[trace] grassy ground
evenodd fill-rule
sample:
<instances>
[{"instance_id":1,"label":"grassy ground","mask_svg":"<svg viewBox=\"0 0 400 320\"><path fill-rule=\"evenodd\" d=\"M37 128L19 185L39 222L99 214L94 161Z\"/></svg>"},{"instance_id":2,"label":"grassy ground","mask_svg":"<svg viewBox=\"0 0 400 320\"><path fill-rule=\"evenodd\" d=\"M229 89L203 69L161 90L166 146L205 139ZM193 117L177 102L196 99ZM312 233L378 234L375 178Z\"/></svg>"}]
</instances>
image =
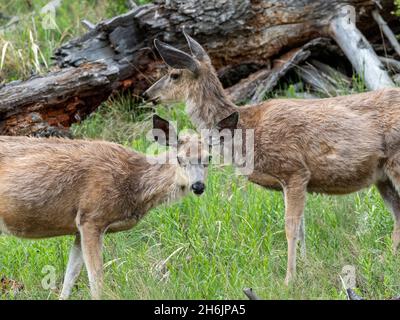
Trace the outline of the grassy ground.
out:
<instances>
[{"instance_id":1,"label":"grassy ground","mask_svg":"<svg viewBox=\"0 0 400 320\"><path fill-rule=\"evenodd\" d=\"M286 242L284 233L283 204L282 196L279 192L266 191L234 174L232 168L211 167L206 192L201 198L191 195L170 207L162 206L153 210L134 228L128 232L107 236L105 240L105 297L109 299L243 299L243 287L253 287L260 296L267 299L345 299L339 276L344 266L355 266L358 290L367 298L385 298L400 294L399 256L394 256L391 251L392 218L385 208L375 188L347 196L337 197L309 195L305 213L306 219L308 256L298 261L298 276L294 284L288 288L283 285L286 266ZM25 289L15 295L11 292L0 293L2 299L56 299L60 290L72 237L66 237L36 241L22 240L11 237L0 236L0 275L24 284ZM74 126L73 131L76 136L86 138L98 138L118 142L130 148L143 151L147 144L142 135L150 125L147 107L136 108L129 97L117 96L104 103L100 110L78 126ZM111 1L65 1L57 24L68 26L46 36L46 32L38 32L35 38L47 64L51 49L66 39L82 31L79 22L83 16L97 22L99 16L108 17L122 8L108 6ZM24 47L30 23L28 18L15 34L0 33L0 40L9 42L2 69L4 77L8 80L30 74L28 65L36 67L30 59L33 50ZM181 128L191 126L181 104L172 109L157 108L157 113L169 119L177 119ZM87 276L83 272L72 295L73 299L89 299ZM19 8L23 14L30 14L29 1L11 1L8 5L0 4L0 11L16 14L13 8ZM56 279L54 289L44 289L42 283L47 281L47 266L54 268ZM21 50L26 63L25 69L9 49ZM47 1L34 1L36 10ZM355 84L359 91L364 86L356 79ZM289 87L286 95L292 95Z\"/></svg>"}]
</instances>

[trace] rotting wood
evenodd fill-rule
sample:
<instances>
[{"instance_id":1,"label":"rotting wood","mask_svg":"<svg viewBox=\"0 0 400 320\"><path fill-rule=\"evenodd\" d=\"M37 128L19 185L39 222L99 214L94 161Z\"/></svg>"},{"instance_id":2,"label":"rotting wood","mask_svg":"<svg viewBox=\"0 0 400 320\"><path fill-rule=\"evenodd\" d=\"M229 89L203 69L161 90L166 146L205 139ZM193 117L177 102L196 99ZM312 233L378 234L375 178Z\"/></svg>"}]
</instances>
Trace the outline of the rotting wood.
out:
<instances>
[{"instance_id":1,"label":"rotting wood","mask_svg":"<svg viewBox=\"0 0 400 320\"><path fill-rule=\"evenodd\" d=\"M117 76L117 70L98 63L90 63L77 68L72 67L49 73L44 76L37 76L25 81L18 81L12 82L0 88L0 135L37 135L41 136L58 135L68 135L67 130L71 123L78 121L92 112L103 101L111 94L113 84ZM96 90L97 94L93 96L93 90Z\"/></svg>"}]
</instances>

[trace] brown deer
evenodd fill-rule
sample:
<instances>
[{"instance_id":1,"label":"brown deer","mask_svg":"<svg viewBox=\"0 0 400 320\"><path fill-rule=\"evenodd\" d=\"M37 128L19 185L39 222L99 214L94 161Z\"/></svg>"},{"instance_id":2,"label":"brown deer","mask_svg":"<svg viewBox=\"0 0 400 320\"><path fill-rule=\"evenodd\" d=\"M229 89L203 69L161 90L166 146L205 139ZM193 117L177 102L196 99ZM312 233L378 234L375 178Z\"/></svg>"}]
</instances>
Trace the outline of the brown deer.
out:
<instances>
[{"instance_id":1,"label":"brown deer","mask_svg":"<svg viewBox=\"0 0 400 320\"><path fill-rule=\"evenodd\" d=\"M285 205L285 228L288 246L288 262L285 282L287 285L295 274L297 241L300 240L305 254L305 232L303 214L307 192L313 192L329 194L348 194L375 184L388 207L393 213L395 222L393 236L393 248L397 248L400 241L400 89L388 89L372 92L326 99L303 100L297 99L271 99L256 105L238 107L233 104L225 92L206 52L198 42L185 34L191 53L191 55L155 39L155 45L162 58L170 68L169 72L146 91L145 96L154 101L185 101L187 113L198 129L206 128L231 129L254 129L254 172L248 176L249 180L266 188L283 190Z\"/></svg>"},{"instance_id":2,"label":"brown deer","mask_svg":"<svg viewBox=\"0 0 400 320\"><path fill-rule=\"evenodd\" d=\"M23 238L43 238L67 235L76 235L75 242L71 250L60 299L68 298L84 262L88 272L91 294L94 299L101 298L102 286L102 240L105 233L129 230L152 208L162 203L179 199L191 190L198 195L202 194L205 188L206 168L209 161L208 147L195 135L184 135L174 144L176 133L166 120L154 115L153 119L154 135L159 141L175 147L168 152L152 157L129 150L117 144L101 141L72 140L52 138L0 137L0 232Z\"/></svg>"}]
</instances>

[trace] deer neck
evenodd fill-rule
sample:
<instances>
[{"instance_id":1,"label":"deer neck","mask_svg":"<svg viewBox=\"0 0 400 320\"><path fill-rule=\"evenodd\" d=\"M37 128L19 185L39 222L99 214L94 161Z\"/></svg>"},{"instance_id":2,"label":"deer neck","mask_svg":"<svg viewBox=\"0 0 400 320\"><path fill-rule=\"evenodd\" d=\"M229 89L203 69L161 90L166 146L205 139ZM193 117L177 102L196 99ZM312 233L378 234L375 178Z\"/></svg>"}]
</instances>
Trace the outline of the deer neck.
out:
<instances>
[{"instance_id":1,"label":"deer neck","mask_svg":"<svg viewBox=\"0 0 400 320\"><path fill-rule=\"evenodd\" d=\"M235 111L236 111L237 107L233 102L231 102L221 85L214 87L212 91L208 88L197 90L197 94L188 97L186 101L186 111L191 119L192 123L196 126L197 129L208 129L212 128L221 120L227 117Z\"/></svg>"},{"instance_id":2,"label":"deer neck","mask_svg":"<svg viewBox=\"0 0 400 320\"><path fill-rule=\"evenodd\" d=\"M150 164L143 173L139 185L139 190L143 204L150 209L162 203L175 201L184 196L188 188L184 189L180 186L184 185L188 185L187 178L183 170L179 165L170 163L160 163L158 164ZM159 160L160 156L152 158L154 160ZM168 156L172 156L169 152Z\"/></svg>"}]
</instances>

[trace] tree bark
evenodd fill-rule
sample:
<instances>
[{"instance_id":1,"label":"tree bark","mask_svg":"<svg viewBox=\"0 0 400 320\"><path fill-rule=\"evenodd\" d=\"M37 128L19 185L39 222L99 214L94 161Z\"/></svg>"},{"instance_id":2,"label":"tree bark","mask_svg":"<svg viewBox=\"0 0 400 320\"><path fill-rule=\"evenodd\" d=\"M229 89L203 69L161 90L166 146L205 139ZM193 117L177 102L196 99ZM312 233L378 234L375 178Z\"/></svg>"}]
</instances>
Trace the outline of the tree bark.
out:
<instances>
[{"instance_id":1,"label":"tree bark","mask_svg":"<svg viewBox=\"0 0 400 320\"><path fill-rule=\"evenodd\" d=\"M72 123L80 120L92 112L112 91L112 85L117 78L117 69L108 67L99 63L87 63L78 68L70 67L42 76L34 77L25 82L15 81L0 89L0 135L20 135L61 136L68 135L67 129Z\"/></svg>"},{"instance_id":2,"label":"tree bark","mask_svg":"<svg viewBox=\"0 0 400 320\"><path fill-rule=\"evenodd\" d=\"M9 134L24 134L35 131L37 127L27 124L20 126L8 124L18 120L16 114L26 115L33 105L40 101L36 110L43 119L48 119L47 110L66 110L71 101L82 100L84 110L90 112L95 109L102 100L106 99L113 89L128 87L132 89L134 94L140 94L158 78L165 67L156 54L153 47L153 39L157 38L181 48L188 50L181 31L183 28L206 48L216 68L225 84L234 84L254 71L269 67L274 59L319 37L331 37L331 22L336 18L340 8L345 5L353 5L358 14L357 21L358 31L368 35L372 28L379 28L371 25L371 12L376 9L374 0L334 0L328 1L300 0L213 0L157 0L152 4L141 6L123 15L101 22L94 26L88 25L89 31L84 35L65 44L56 50L54 57L56 64L64 73L64 69L81 74L87 63L100 61L103 65L108 83L101 84L86 81L84 93L77 90L63 92L63 98L56 104L51 98L49 104L37 95L33 98L29 98L25 95L26 102L16 106L10 104L9 93L15 92L15 85L8 85L0 89L0 105L8 110L0 120L2 132ZM85 116L88 112L83 112L76 118L79 107L68 113L68 120L55 122L54 126L65 129L72 123ZM382 16L390 24L392 20L393 0L382 0ZM62 92L50 86L46 86L41 89L44 96L52 96L52 91ZM29 80L23 83L25 90L36 83ZM75 80L71 78L65 82Z\"/></svg>"}]
</instances>

